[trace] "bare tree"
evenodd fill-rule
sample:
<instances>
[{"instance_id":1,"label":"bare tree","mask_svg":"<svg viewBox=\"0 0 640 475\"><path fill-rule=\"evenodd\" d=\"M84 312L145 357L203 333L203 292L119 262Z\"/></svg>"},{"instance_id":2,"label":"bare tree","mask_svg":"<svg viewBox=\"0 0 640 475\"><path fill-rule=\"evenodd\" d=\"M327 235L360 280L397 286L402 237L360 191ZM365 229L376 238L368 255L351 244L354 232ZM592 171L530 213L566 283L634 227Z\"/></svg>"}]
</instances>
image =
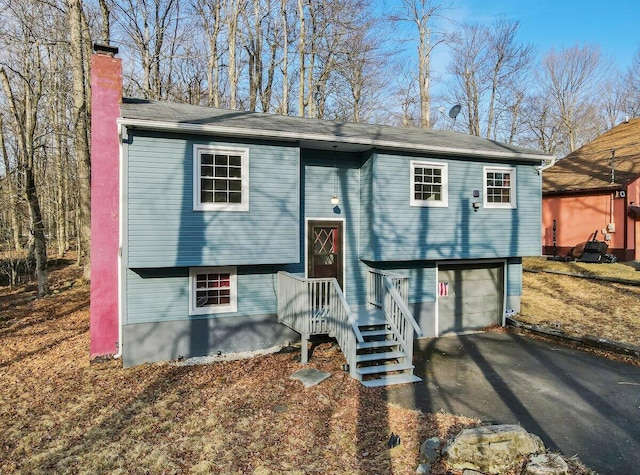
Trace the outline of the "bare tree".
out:
<instances>
[{"instance_id":1,"label":"bare tree","mask_svg":"<svg viewBox=\"0 0 640 475\"><path fill-rule=\"evenodd\" d=\"M288 10L289 0L281 0L280 9L280 14L282 37L282 59L280 69L282 76L282 98L280 107L278 107L278 112L285 115L289 115L289 57L288 53L289 49L289 27Z\"/></svg>"},{"instance_id":2,"label":"bare tree","mask_svg":"<svg viewBox=\"0 0 640 475\"><path fill-rule=\"evenodd\" d=\"M624 98L624 112L631 117L640 117L640 47L636 53L625 77Z\"/></svg>"},{"instance_id":3,"label":"bare tree","mask_svg":"<svg viewBox=\"0 0 640 475\"><path fill-rule=\"evenodd\" d=\"M602 98L601 115L601 119L603 123L603 129L610 129L619 123L621 116L625 115L625 108L628 103L629 95L632 94L632 90L628 88L625 81L625 77L619 74L613 73L610 77L606 78L601 89L603 93L600 97Z\"/></svg>"},{"instance_id":4,"label":"bare tree","mask_svg":"<svg viewBox=\"0 0 640 475\"><path fill-rule=\"evenodd\" d=\"M79 261L84 268L84 279L90 279L91 206L91 174L89 136L88 75L88 69L89 59L85 52L84 41L86 20L84 16L81 0L71 0L68 6L69 12L71 64L73 82L72 107L72 122L73 138L78 174L79 206Z\"/></svg>"},{"instance_id":5,"label":"bare tree","mask_svg":"<svg viewBox=\"0 0 640 475\"><path fill-rule=\"evenodd\" d=\"M174 58L173 52L178 41L179 36L180 18L179 13L180 3L176 0L153 0L140 2L136 0L120 0L114 4L116 12L115 19L122 31L122 35L133 52L140 57L141 77L137 77L136 72L132 73L132 81L142 92L145 98L157 100L166 98L171 80L171 69Z\"/></svg>"},{"instance_id":6,"label":"bare tree","mask_svg":"<svg viewBox=\"0 0 640 475\"><path fill-rule=\"evenodd\" d=\"M549 154L564 156L564 142L561 123L559 119L555 105L550 97L542 94L527 97L523 105L523 110L522 114L526 129L528 133L526 137L521 137L522 144Z\"/></svg>"},{"instance_id":7,"label":"bare tree","mask_svg":"<svg viewBox=\"0 0 640 475\"><path fill-rule=\"evenodd\" d=\"M47 255L44 223L40 205L35 177L36 132L38 123L39 104L43 94L43 73L39 41L31 36L30 21L35 19L30 10L24 8L21 12L23 21L21 30L22 40L20 56L21 63L13 66L10 79L5 66L0 67L0 78L8 104L13 130L16 135L17 145L21 165L24 172L24 184L26 197L29 207L31 232L33 236L33 248L36 268L37 286L37 296L44 296L49 292L47 265Z\"/></svg>"},{"instance_id":8,"label":"bare tree","mask_svg":"<svg viewBox=\"0 0 640 475\"><path fill-rule=\"evenodd\" d=\"M577 46L557 51L553 50L546 54L542 61L539 81L542 86L544 94L548 94L553 100L564 129L570 151L574 150L579 146L578 137L587 130L594 120L592 105L605 75L609 70L606 63L603 59L599 47L591 45Z\"/></svg>"},{"instance_id":9,"label":"bare tree","mask_svg":"<svg viewBox=\"0 0 640 475\"><path fill-rule=\"evenodd\" d=\"M212 2L207 0L194 0L191 7L194 8L207 39L208 50L207 55L207 71L208 105L211 106L220 107L221 103L220 78L220 73L221 67L220 62L222 49L220 44L222 29L225 21L223 17L222 2L216 1Z\"/></svg>"},{"instance_id":10,"label":"bare tree","mask_svg":"<svg viewBox=\"0 0 640 475\"><path fill-rule=\"evenodd\" d=\"M418 55L418 86L420 98L420 126L427 129L431 128L431 96L430 92L431 70L431 59L434 49L446 40L446 35L434 29L434 23L439 19L443 19L442 14L445 8L440 4L436 4L431 0L402 0L402 11L398 14L392 16L392 20L412 23L416 26L418 41L417 51Z\"/></svg>"},{"instance_id":11,"label":"bare tree","mask_svg":"<svg viewBox=\"0 0 640 475\"><path fill-rule=\"evenodd\" d=\"M2 155L5 174L4 179L6 202L8 206L7 212L9 217L9 223L11 227L11 233L13 248L19 251L22 247L20 236L20 226L17 214L17 207L18 201L16 181L17 174L15 168L11 166L6 144L3 117L0 113L0 152Z\"/></svg>"},{"instance_id":12,"label":"bare tree","mask_svg":"<svg viewBox=\"0 0 640 475\"><path fill-rule=\"evenodd\" d=\"M305 57L307 33L306 24L305 0L297 0L298 14L298 36L299 40L298 49L299 83L298 92L298 116L303 117L305 116L305 86L306 72Z\"/></svg>"},{"instance_id":13,"label":"bare tree","mask_svg":"<svg viewBox=\"0 0 640 475\"><path fill-rule=\"evenodd\" d=\"M111 8L107 0L98 0L101 16L101 32L100 37L101 41L105 44L110 44L111 38L111 23L110 19L111 13Z\"/></svg>"},{"instance_id":14,"label":"bare tree","mask_svg":"<svg viewBox=\"0 0 640 475\"><path fill-rule=\"evenodd\" d=\"M486 65L489 69L488 74L489 84L489 96L487 110L487 125L485 137L491 139L497 139L496 127L496 106L512 92L514 88L518 89L519 85L525 81L525 75L529 72L533 57L533 46L517 42L517 35L519 28L519 22L511 20L501 16L497 18L489 31L488 38ZM510 112L511 117L510 137L512 138L515 134L514 128L518 121L517 115L523 94L519 91L514 94L507 108Z\"/></svg>"},{"instance_id":15,"label":"bare tree","mask_svg":"<svg viewBox=\"0 0 640 475\"><path fill-rule=\"evenodd\" d=\"M454 86L451 93L453 100L463 105L469 134L511 142L515 140L522 122L519 116L525 96L526 85L533 58L533 47L517 41L518 23L499 16L490 27L477 24L471 25L463 25L455 43L449 70L454 78Z\"/></svg>"},{"instance_id":16,"label":"bare tree","mask_svg":"<svg viewBox=\"0 0 640 475\"><path fill-rule=\"evenodd\" d=\"M239 55L237 46L239 33L239 24L240 14L246 9L246 0L227 0L227 9L226 14L228 42L228 66L227 70L228 74L229 90L229 105L232 110L238 108L238 101L237 97L239 82Z\"/></svg>"},{"instance_id":17,"label":"bare tree","mask_svg":"<svg viewBox=\"0 0 640 475\"><path fill-rule=\"evenodd\" d=\"M454 101L459 103L464 107L468 130L471 135L481 136L481 119L480 115L481 105L481 98L487 86L485 73L487 69L485 64L486 58L485 50L487 46L486 40L487 36L487 31L485 27L476 24L474 25L463 25L459 36L453 48L452 58L449 70L455 80L454 93Z\"/></svg>"}]
</instances>

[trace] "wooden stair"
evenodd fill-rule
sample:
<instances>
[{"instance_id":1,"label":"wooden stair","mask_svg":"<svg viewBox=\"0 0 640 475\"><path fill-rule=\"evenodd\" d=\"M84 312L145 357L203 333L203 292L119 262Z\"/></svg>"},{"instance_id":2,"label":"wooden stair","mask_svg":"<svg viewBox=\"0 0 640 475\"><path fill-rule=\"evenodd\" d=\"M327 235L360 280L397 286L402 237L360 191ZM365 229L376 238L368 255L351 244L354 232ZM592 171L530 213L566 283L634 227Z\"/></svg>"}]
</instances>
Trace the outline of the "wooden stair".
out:
<instances>
[{"instance_id":1,"label":"wooden stair","mask_svg":"<svg viewBox=\"0 0 640 475\"><path fill-rule=\"evenodd\" d=\"M402 348L401 344L397 341L393 332L385 323L359 325L359 329L365 342L357 343L356 352L356 374L358 379L364 386L371 387L388 386L388 385L418 382L422 379L413 374L414 366L411 361L411 357Z\"/></svg>"}]
</instances>

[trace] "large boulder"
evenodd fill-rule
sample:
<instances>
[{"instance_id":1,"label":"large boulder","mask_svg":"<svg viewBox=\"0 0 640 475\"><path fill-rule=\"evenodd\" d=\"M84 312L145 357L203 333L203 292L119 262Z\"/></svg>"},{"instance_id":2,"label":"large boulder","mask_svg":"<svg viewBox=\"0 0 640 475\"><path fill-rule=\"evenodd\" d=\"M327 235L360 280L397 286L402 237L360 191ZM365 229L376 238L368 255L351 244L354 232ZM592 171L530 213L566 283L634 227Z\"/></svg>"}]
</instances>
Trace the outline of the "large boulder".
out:
<instances>
[{"instance_id":1,"label":"large boulder","mask_svg":"<svg viewBox=\"0 0 640 475\"><path fill-rule=\"evenodd\" d=\"M496 474L503 473L514 467L521 462L522 457L545 452L544 444L538 436L529 433L521 427L516 425L494 425L462 430L452 441L446 443L442 453L450 467L458 470L469 469L475 470L490 474Z\"/></svg>"}]
</instances>

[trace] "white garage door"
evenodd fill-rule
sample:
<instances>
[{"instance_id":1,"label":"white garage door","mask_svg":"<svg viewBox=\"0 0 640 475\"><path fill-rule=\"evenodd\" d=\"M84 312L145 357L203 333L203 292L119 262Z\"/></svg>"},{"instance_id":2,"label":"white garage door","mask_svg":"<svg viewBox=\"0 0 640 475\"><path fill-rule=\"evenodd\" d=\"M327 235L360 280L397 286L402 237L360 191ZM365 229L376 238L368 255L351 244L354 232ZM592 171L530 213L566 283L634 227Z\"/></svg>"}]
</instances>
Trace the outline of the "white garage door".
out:
<instances>
[{"instance_id":1,"label":"white garage door","mask_svg":"<svg viewBox=\"0 0 640 475\"><path fill-rule=\"evenodd\" d=\"M481 328L489 325L501 323L503 310L504 268L502 263L490 264L448 265L438 266L438 333L457 332Z\"/></svg>"}]
</instances>

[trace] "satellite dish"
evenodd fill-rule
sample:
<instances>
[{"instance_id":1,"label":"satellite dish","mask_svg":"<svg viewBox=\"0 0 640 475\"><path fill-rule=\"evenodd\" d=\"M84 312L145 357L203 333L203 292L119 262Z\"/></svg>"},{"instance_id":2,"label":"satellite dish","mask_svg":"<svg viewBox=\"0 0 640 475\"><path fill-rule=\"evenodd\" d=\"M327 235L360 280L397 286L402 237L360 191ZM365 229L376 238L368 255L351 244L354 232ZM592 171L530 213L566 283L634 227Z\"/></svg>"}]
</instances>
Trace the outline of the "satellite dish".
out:
<instances>
[{"instance_id":1,"label":"satellite dish","mask_svg":"<svg viewBox=\"0 0 640 475\"><path fill-rule=\"evenodd\" d=\"M456 104L450 109L448 114L450 118L454 120L455 121L457 117L461 110L461 106L460 104Z\"/></svg>"}]
</instances>

